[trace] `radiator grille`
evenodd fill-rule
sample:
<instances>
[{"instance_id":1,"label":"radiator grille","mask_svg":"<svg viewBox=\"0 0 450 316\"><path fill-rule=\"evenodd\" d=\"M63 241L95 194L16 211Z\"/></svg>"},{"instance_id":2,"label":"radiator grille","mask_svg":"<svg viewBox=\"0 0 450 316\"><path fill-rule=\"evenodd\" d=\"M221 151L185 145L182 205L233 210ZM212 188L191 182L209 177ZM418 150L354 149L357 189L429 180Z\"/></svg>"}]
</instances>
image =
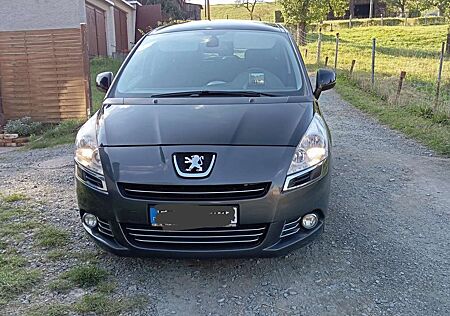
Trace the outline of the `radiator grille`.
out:
<instances>
[{"instance_id":1,"label":"radiator grille","mask_svg":"<svg viewBox=\"0 0 450 316\"><path fill-rule=\"evenodd\" d=\"M243 184L229 185L193 185L189 186L183 185L146 185L140 184L118 183L119 189L123 196L136 199L157 200L162 200L166 201L171 200L180 200L184 201L189 200L237 200L259 198L266 195L270 187L270 183Z\"/></svg>"},{"instance_id":2,"label":"radiator grille","mask_svg":"<svg viewBox=\"0 0 450 316\"><path fill-rule=\"evenodd\" d=\"M241 225L237 227L223 228L209 228L190 230L173 231L167 230L163 230L159 227L146 226L142 225L122 225L123 230L128 240L134 245L145 248L171 248L178 249L182 248L205 249L214 249L240 247L254 247L260 244L264 239L267 229L267 225L259 224L261 225Z\"/></svg>"}]
</instances>

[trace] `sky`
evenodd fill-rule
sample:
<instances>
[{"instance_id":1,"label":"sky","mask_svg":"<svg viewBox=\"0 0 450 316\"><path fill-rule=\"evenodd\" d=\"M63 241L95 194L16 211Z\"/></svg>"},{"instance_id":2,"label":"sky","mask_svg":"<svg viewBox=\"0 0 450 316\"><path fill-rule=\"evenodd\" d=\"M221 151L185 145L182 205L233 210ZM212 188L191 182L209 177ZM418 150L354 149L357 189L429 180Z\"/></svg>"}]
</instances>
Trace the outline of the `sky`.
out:
<instances>
[{"instance_id":1,"label":"sky","mask_svg":"<svg viewBox=\"0 0 450 316\"><path fill-rule=\"evenodd\" d=\"M232 4L236 2L236 0L210 0L210 4L212 5L217 4ZM186 0L186 2L194 3L199 4L200 4L204 5L205 1L206 0ZM263 1L266 2L271 2L273 1L267 0Z\"/></svg>"}]
</instances>

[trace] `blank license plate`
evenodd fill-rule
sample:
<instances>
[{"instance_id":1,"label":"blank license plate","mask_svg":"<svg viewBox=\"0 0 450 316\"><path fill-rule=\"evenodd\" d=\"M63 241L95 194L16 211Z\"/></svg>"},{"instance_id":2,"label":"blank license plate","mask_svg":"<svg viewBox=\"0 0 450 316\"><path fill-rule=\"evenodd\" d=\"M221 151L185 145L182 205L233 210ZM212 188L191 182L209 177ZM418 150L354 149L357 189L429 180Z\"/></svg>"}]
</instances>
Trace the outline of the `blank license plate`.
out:
<instances>
[{"instance_id":1,"label":"blank license plate","mask_svg":"<svg viewBox=\"0 0 450 316\"><path fill-rule=\"evenodd\" d=\"M155 205L149 207L149 212L150 222L152 226L158 226L168 230L182 230L215 227L233 227L237 225L238 221L238 206L213 206L191 205L184 205L176 204L174 205Z\"/></svg>"}]
</instances>

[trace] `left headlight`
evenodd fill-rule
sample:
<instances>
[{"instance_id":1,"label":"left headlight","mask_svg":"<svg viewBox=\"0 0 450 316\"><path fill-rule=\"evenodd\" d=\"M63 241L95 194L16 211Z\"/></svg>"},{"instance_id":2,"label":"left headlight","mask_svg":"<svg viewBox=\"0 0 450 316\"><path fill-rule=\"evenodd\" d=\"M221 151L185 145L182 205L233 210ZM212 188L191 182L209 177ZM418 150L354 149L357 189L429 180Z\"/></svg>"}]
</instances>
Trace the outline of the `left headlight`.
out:
<instances>
[{"instance_id":1,"label":"left headlight","mask_svg":"<svg viewBox=\"0 0 450 316\"><path fill-rule=\"evenodd\" d=\"M103 170L100 158L97 140L96 127L97 115L93 115L81 128L78 133L76 138L75 145L75 160L81 165L86 168L99 174L103 175Z\"/></svg>"},{"instance_id":2,"label":"left headlight","mask_svg":"<svg viewBox=\"0 0 450 316\"><path fill-rule=\"evenodd\" d=\"M316 166L322 165L329 155L329 138L326 126L324 121L320 115L316 113L313 118L307 130L296 149L289 168L287 174L284 190L288 190L297 187L310 181L318 177L322 174L322 171L316 172L311 172L311 174L306 177L302 176L309 171L314 170Z\"/></svg>"}]
</instances>

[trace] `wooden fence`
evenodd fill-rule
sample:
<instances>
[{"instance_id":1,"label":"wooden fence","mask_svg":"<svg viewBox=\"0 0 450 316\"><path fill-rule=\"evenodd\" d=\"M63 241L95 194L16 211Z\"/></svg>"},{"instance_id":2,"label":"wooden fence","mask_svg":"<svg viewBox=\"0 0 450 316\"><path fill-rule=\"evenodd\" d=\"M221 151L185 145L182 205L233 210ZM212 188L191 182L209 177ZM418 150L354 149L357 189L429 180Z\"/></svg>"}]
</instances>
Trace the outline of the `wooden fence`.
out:
<instances>
[{"instance_id":1,"label":"wooden fence","mask_svg":"<svg viewBox=\"0 0 450 316\"><path fill-rule=\"evenodd\" d=\"M90 105L89 72L89 62L87 49L86 29L84 23L81 28L69 29L0 32L0 109L7 120L28 116L35 120L45 122L56 122L67 119L79 119L86 118L89 113Z\"/></svg>"}]
</instances>

